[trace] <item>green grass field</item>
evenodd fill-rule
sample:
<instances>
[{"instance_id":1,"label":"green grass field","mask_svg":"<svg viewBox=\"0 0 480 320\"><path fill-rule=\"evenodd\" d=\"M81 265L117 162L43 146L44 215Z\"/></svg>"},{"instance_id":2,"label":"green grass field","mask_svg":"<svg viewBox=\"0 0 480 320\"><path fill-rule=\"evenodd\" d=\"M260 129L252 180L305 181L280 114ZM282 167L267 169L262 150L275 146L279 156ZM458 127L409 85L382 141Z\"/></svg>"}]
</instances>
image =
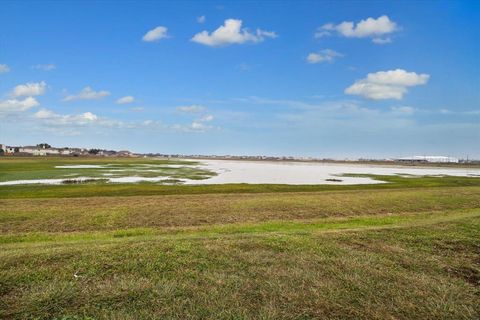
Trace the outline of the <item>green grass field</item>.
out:
<instances>
[{"instance_id":1,"label":"green grass field","mask_svg":"<svg viewBox=\"0 0 480 320\"><path fill-rule=\"evenodd\" d=\"M225 185L193 186L147 184L107 184L0 186L0 319L476 319L480 318L480 178L450 177L405 178L388 176L377 177L388 184L349 186ZM22 176L31 177L56 165L100 162L112 159L0 159L0 179ZM114 159L122 166L135 165L135 159Z\"/></svg>"}]
</instances>

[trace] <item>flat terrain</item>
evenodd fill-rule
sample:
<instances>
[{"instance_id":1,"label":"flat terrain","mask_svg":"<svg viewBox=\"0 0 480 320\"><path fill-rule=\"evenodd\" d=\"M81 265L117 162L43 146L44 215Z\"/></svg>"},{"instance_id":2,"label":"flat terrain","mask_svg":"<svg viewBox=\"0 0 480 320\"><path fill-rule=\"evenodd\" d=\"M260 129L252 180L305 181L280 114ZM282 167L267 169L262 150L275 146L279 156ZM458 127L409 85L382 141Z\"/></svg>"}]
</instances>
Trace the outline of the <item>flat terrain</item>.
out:
<instances>
[{"instance_id":1,"label":"flat terrain","mask_svg":"<svg viewBox=\"0 0 480 320\"><path fill-rule=\"evenodd\" d=\"M46 186L0 186L0 318L9 319L478 319L480 315L480 178L452 177L405 178L385 176L387 184L350 186L225 185L197 186L159 185L146 183L109 185L93 184ZM32 166L10 159L6 162L0 159L0 178L7 168L10 176L29 170L31 175L48 160L28 160ZM91 159L74 159L75 163L90 163ZM118 160L124 165L133 160Z\"/></svg>"}]
</instances>

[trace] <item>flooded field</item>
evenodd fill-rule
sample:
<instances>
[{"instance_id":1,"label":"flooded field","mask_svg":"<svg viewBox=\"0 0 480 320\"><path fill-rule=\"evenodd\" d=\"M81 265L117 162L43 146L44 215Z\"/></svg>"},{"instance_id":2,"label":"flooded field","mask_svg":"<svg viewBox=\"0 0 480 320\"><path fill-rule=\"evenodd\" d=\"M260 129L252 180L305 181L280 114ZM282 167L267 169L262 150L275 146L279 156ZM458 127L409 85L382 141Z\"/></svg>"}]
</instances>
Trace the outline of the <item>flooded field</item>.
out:
<instances>
[{"instance_id":1,"label":"flooded field","mask_svg":"<svg viewBox=\"0 0 480 320\"><path fill-rule=\"evenodd\" d=\"M143 183L196 185L203 184L236 184L240 183L257 184L316 185L322 184L343 185L385 183L382 181L356 175L396 175L404 177L435 176L453 176L480 177L480 168L412 167L406 166L384 165L289 162L218 160L202 160L198 162L179 160L174 161L149 159L149 160L136 159L125 163L111 163L104 161L97 163L82 164L70 162L66 164L54 164L34 170L17 171L0 177L0 186L36 184L54 185L65 184L96 183Z\"/></svg>"},{"instance_id":2,"label":"flooded field","mask_svg":"<svg viewBox=\"0 0 480 320\"><path fill-rule=\"evenodd\" d=\"M413 167L389 165L345 164L321 163L291 162L247 161L215 160L203 160L202 163L206 169L213 171L216 175L204 180L191 181L185 182L188 184L218 184L239 183L262 184L290 184L294 185L329 184L363 184L384 183L367 177L358 177L344 176L351 174L389 175L412 176L480 176L480 168L471 169L459 168L431 167Z\"/></svg>"},{"instance_id":3,"label":"flooded field","mask_svg":"<svg viewBox=\"0 0 480 320\"><path fill-rule=\"evenodd\" d=\"M5 172L0 172L0 186L24 185L33 184L58 185L63 184L104 183L135 183L144 182L166 184L178 184L187 181L193 181L199 179L205 179L215 174L215 173L201 167L198 162L188 161L147 159L149 160L135 159L109 163L107 159L103 159L97 163L79 164L69 160L67 164L54 162L49 163L48 160L36 163L34 166L15 166L15 162L8 165L13 167L11 171L6 168Z\"/></svg>"}]
</instances>

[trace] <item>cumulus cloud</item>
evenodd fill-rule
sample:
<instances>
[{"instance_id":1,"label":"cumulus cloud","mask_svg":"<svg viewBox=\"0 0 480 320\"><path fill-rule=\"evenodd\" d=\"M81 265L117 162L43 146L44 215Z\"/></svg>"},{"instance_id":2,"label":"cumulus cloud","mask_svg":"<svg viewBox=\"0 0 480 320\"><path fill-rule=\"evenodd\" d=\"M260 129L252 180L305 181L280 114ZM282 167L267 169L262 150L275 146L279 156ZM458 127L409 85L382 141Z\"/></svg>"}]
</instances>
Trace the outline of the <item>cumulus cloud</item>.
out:
<instances>
[{"instance_id":1,"label":"cumulus cloud","mask_svg":"<svg viewBox=\"0 0 480 320\"><path fill-rule=\"evenodd\" d=\"M148 42L152 42L161 40L169 37L167 33L169 29L163 26L157 26L157 27L147 32L142 38L143 41Z\"/></svg>"},{"instance_id":2,"label":"cumulus cloud","mask_svg":"<svg viewBox=\"0 0 480 320\"><path fill-rule=\"evenodd\" d=\"M236 19L227 19L222 26L210 33L207 31L203 31L194 35L191 39L191 41L205 45L215 47L224 46L233 44L254 43L262 42L267 38L276 38L277 34L274 32L258 29L253 33L242 27L242 20Z\"/></svg>"},{"instance_id":3,"label":"cumulus cloud","mask_svg":"<svg viewBox=\"0 0 480 320\"><path fill-rule=\"evenodd\" d=\"M16 97L27 96L35 96L42 95L45 93L46 87L46 83L42 81L43 82L33 83L28 83L20 85L18 85L13 89L12 96Z\"/></svg>"},{"instance_id":4,"label":"cumulus cloud","mask_svg":"<svg viewBox=\"0 0 480 320\"><path fill-rule=\"evenodd\" d=\"M206 108L200 105L190 105L188 106L180 106L176 107L176 110L185 113L199 113L204 111L205 109Z\"/></svg>"},{"instance_id":5,"label":"cumulus cloud","mask_svg":"<svg viewBox=\"0 0 480 320\"><path fill-rule=\"evenodd\" d=\"M31 67L34 69L36 69L46 71L51 71L57 68L55 64L38 64Z\"/></svg>"},{"instance_id":6,"label":"cumulus cloud","mask_svg":"<svg viewBox=\"0 0 480 320\"><path fill-rule=\"evenodd\" d=\"M87 86L78 93L79 94L73 95L69 95L64 98L63 101L84 100L94 100L103 98L110 95L110 92L106 91L96 91L91 88L91 87Z\"/></svg>"},{"instance_id":7,"label":"cumulus cloud","mask_svg":"<svg viewBox=\"0 0 480 320\"><path fill-rule=\"evenodd\" d=\"M204 15L197 17L197 22L201 24L203 24L206 20L206 16Z\"/></svg>"},{"instance_id":8,"label":"cumulus cloud","mask_svg":"<svg viewBox=\"0 0 480 320\"><path fill-rule=\"evenodd\" d=\"M39 106L39 102L34 98L32 97L28 97L21 100L19 99L10 99L2 101L0 101L0 112L12 112L25 111L33 107Z\"/></svg>"},{"instance_id":9,"label":"cumulus cloud","mask_svg":"<svg viewBox=\"0 0 480 320\"><path fill-rule=\"evenodd\" d=\"M329 49L325 49L317 53L310 53L306 58L308 63L313 64L321 63L325 62L332 63L338 57L342 57L343 55L333 50Z\"/></svg>"},{"instance_id":10,"label":"cumulus cloud","mask_svg":"<svg viewBox=\"0 0 480 320\"><path fill-rule=\"evenodd\" d=\"M320 38L325 36L329 36L335 33L341 36L352 38L361 38L370 37L374 43L383 44L391 42L391 38L387 35L394 33L399 29L398 25L387 16L383 15L375 19L375 18L370 17L357 23L349 21L345 21L339 24L328 23L317 29L315 34L315 38Z\"/></svg>"},{"instance_id":11,"label":"cumulus cloud","mask_svg":"<svg viewBox=\"0 0 480 320\"><path fill-rule=\"evenodd\" d=\"M408 87L423 85L427 83L430 77L428 74L418 74L414 72L408 72L402 69L395 69L397 70L383 71L373 73L369 73L366 78L358 80L351 86L345 89L345 94L355 95L359 95L369 99L377 100L390 99L395 99L399 100L403 98L404 94L408 91Z\"/></svg>"},{"instance_id":12,"label":"cumulus cloud","mask_svg":"<svg viewBox=\"0 0 480 320\"><path fill-rule=\"evenodd\" d=\"M125 96L120 98L115 102L118 104L126 104L133 103L135 100L136 99L132 96Z\"/></svg>"},{"instance_id":13,"label":"cumulus cloud","mask_svg":"<svg viewBox=\"0 0 480 320\"><path fill-rule=\"evenodd\" d=\"M10 70L9 66L6 64L0 64L0 74L4 73L8 73Z\"/></svg>"}]
</instances>

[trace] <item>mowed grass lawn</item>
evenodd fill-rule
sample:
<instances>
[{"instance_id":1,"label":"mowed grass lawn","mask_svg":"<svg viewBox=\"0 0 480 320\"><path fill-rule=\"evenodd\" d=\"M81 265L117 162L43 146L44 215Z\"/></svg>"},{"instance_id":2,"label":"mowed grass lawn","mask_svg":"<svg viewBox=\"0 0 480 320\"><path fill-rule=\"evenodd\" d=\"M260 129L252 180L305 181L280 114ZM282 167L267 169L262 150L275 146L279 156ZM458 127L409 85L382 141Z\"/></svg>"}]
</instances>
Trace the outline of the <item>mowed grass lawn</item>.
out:
<instances>
[{"instance_id":1,"label":"mowed grass lawn","mask_svg":"<svg viewBox=\"0 0 480 320\"><path fill-rule=\"evenodd\" d=\"M158 186L143 184L106 186L94 185L44 187L49 191L43 194L40 186L0 188L0 319L476 319L480 318L480 178L420 178L392 178L391 184L342 188L335 187L230 185L194 188L186 186ZM90 191L81 196L81 189Z\"/></svg>"}]
</instances>

